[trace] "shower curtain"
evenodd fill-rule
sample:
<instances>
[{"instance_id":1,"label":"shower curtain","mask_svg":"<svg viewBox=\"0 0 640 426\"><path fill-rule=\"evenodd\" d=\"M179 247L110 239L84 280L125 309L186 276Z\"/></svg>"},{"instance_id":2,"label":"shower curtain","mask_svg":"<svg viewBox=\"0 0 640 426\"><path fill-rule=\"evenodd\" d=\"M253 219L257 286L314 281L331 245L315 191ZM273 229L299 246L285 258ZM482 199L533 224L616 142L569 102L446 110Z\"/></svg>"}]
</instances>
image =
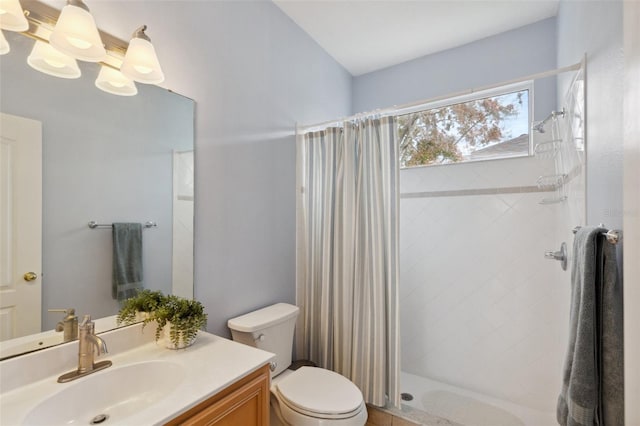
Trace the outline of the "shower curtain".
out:
<instances>
[{"instance_id":1,"label":"shower curtain","mask_svg":"<svg viewBox=\"0 0 640 426\"><path fill-rule=\"evenodd\" d=\"M361 389L366 402L383 407L387 401L399 407L398 379L399 375L398 253L399 163L396 137L397 125L394 117L360 119L343 123L342 127L333 127L299 136L299 177L302 187L298 211L298 245L297 302L302 312L297 328L302 356L349 378Z\"/></svg>"}]
</instances>

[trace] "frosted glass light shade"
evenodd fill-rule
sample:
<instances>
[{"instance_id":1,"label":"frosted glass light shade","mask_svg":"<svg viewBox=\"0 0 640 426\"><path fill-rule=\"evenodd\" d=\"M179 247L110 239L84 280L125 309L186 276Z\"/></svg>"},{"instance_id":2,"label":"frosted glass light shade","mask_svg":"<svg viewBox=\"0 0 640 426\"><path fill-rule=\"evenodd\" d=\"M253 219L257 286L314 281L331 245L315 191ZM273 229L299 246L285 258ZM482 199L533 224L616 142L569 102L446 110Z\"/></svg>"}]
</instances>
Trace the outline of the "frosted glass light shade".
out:
<instances>
[{"instance_id":1,"label":"frosted glass light shade","mask_svg":"<svg viewBox=\"0 0 640 426\"><path fill-rule=\"evenodd\" d=\"M22 8L18 0L0 0L0 28L7 30L20 32L28 30L29 25Z\"/></svg>"},{"instance_id":2,"label":"frosted glass light shade","mask_svg":"<svg viewBox=\"0 0 640 426\"><path fill-rule=\"evenodd\" d=\"M91 13L80 7L71 4L67 4L62 10L55 27L49 39L50 44L60 51L76 59L91 62L98 62L102 60L106 57L106 52L96 26L95 22Z\"/></svg>"},{"instance_id":3,"label":"frosted glass light shade","mask_svg":"<svg viewBox=\"0 0 640 426\"><path fill-rule=\"evenodd\" d=\"M129 43L123 62L120 69L124 75L135 81L148 84L157 84L164 81L164 76L155 52L155 49L150 41L140 38L133 38Z\"/></svg>"},{"instance_id":4,"label":"frosted glass light shade","mask_svg":"<svg viewBox=\"0 0 640 426\"><path fill-rule=\"evenodd\" d=\"M96 87L108 93L123 96L134 96L138 92L134 82L125 76L120 71L106 66L102 66L98 76L95 82Z\"/></svg>"},{"instance_id":5,"label":"frosted glass light shade","mask_svg":"<svg viewBox=\"0 0 640 426\"><path fill-rule=\"evenodd\" d=\"M38 40L35 43L31 53L27 59L28 64L33 68L39 71L49 75L61 78L72 79L81 77L81 72L76 61L72 58L57 50L49 44Z\"/></svg>"},{"instance_id":6,"label":"frosted glass light shade","mask_svg":"<svg viewBox=\"0 0 640 426\"><path fill-rule=\"evenodd\" d=\"M10 50L10 46L1 30L0 33L0 55L8 54Z\"/></svg>"}]
</instances>

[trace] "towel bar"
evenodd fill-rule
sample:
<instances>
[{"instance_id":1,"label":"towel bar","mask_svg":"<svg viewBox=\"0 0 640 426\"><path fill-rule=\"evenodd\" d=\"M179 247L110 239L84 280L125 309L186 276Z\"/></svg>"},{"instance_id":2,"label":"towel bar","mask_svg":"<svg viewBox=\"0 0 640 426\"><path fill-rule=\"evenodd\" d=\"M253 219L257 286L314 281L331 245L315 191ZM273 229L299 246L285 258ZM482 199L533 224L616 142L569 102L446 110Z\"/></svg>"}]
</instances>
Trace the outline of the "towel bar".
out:
<instances>
[{"instance_id":1,"label":"towel bar","mask_svg":"<svg viewBox=\"0 0 640 426\"><path fill-rule=\"evenodd\" d=\"M609 243L614 244L616 244L621 241L622 237L622 232L619 230L608 230L607 232L603 232L602 235L604 235ZM577 226L571 231L575 234L581 227ZM605 227L604 224L600 224L599 227Z\"/></svg>"},{"instance_id":2,"label":"towel bar","mask_svg":"<svg viewBox=\"0 0 640 426\"><path fill-rule=\"evenodd\" d=\"M98 223L94 221L90 221L89 223L88 221L88 227L92 229L94 229L100 227L107 227L112 228L114 224L98 224ZM152 221L148 221L143 224L143 227L148 228L157 227L157 223Z\"/></svg>"}]
</instances>

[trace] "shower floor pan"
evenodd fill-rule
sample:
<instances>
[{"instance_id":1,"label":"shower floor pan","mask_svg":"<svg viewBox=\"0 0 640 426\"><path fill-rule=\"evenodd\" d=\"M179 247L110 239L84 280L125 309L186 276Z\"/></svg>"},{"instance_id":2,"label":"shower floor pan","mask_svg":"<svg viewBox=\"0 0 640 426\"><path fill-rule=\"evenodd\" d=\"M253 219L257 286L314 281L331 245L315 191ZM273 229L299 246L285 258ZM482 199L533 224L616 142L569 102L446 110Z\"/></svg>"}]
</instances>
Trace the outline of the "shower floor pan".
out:
<instances>
[{"instance_id":1,"label":"shower floor pan","mask_svg":"<svg viewBox=\"0 0 640 426\"><path fill-rule=\"evenodd\" d=\"M461 425L476 426L556 426L555 412L544 412L443 383L408 373L401 372L401 391L413 395L413 401L402 401L402 412L411 413L411 418L418 420L419 415L416 410L424 411L430 415L440 417Z\"/></svg>"}]
</instances>

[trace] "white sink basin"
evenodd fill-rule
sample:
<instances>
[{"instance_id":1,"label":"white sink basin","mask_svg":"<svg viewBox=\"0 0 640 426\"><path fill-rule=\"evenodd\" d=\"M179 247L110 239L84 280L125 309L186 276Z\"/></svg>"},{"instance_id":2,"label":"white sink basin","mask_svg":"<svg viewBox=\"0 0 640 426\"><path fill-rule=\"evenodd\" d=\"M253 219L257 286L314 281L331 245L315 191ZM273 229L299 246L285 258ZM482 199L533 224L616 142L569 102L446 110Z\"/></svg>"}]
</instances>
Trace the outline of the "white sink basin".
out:
<instances>
[{"instance_id":1,"label":"white sink basin","mask_svg":"<svg viewBox=\"0 0 640 426\"><path fill-rule=\"evenodd\" d=\"M113 366L67 383L57 383L58 377L72 369L77 360L78 342L60 345L40 351L0 361L0 426L37 425L89 425L94 417L104 414L110 416L100 426L139 426L163 425L274 359L275 355L202 331L193 346L183 350L169 350L155 341L155 328L151 324L143 330L142 323L104 332L101 337L109 346L109 354L95 361L112 360Z\"/></svg>"},{"instance_id":2,"label":"white sink basin","mask_svg":"<svg viewBox=\"0 0 640 426\"><path fill-rule=\"evenodd\" d=\"M126 424L128 416L159 402L174 391L185 377L184 367L177 363L164 361L149 361L130 364L120 367L112 366L107 369L66 384L59 384L60 390L30 410L24 421L24 425L68 425L79 424L83 425L98 424L107 426L122 422ZM106 416L105 420L99 421Z\"/></svg>"}]
</instances>

